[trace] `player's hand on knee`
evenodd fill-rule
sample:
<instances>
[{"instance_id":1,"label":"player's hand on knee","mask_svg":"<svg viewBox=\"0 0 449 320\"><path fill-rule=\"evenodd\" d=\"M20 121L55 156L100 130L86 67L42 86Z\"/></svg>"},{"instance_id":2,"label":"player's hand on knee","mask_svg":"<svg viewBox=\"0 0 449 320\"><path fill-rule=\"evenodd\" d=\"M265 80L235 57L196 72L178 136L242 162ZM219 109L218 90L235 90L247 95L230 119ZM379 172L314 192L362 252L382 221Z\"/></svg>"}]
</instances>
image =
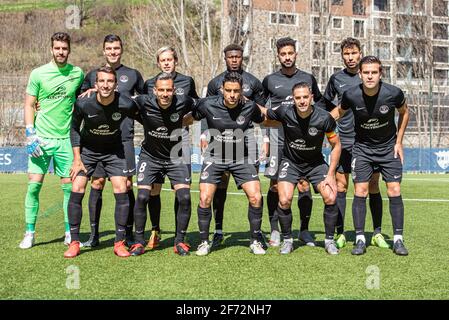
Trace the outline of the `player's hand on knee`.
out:
<instances>
[{"instance_id":1,"label":"player's hand on knee","mask_svg":"<svg viewBox=\"0 0 449 320\"><path fill-rule=\"evenodd\" d=\"M204 152L207 148L208 147L207 136L203 133L200 138L200 144L201 152L204 153Z\"/></svg>"},{"instance_id":2,"label":"player's hand on knee","mask_svg":"<svg viewBox=\"0 0 449 320\"><path fill-rule=\"evenodd\" d=\"M74 181L77 175L82 171L86 174L87 174L87 170L85 168L84 164L79 160L74 160L74 161L70 170L70 176L72 181Z\"/></svg>"},{"instance_id":3,"label":"player's hand on knee","mask_svg":"<svg viewBox=\"0 0 449 320\"><path fill-rule=\"evenodd\" d=\"M29 125L26 129L27 148L27 152L31 157L35 157L35 158L39 157L43 155L43 150L42 152L41 146L44 146L46 143L41 139L37 136L35 128Z\"/></svg>"},{"instance_id":4,"label":"player's hand on knee","mask_svg":"<svg viewBox=\"0 0 449 320\"><path fill-rule=\"evenodd\" d=\"M336 180L334 175L330 175L328 174L324 180L323 183L323 187L325 188L327 187L331 190L329 190L331 193L336 195L337 191L337 187Z\"/></svg>"}]
</instances>

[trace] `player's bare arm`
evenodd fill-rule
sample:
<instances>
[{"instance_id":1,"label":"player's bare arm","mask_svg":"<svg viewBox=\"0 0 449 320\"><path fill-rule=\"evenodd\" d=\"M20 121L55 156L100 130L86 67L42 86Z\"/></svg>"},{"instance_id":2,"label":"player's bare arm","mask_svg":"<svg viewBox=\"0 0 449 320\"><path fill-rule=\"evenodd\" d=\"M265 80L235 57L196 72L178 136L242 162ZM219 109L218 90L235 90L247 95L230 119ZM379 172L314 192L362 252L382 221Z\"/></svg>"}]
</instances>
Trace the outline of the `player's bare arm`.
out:
<instances>
[{"instance_id":1,"label":"player's bare arm","mask_svg":"<svg viewBox=\"0 0 449 320\"><path fill-rule=\"evenodd\" d=\"M333 109L330 113L335 120L336 121L337 121L343 117L346 112L346 110L342 109L341 105L338 105L337 107Z\"/></svg>"},{"instance_id":2,"label":"player's bare arm","mask_svg":"<svg viewBox=\"0 0 449 320\"><path fill-rule=\"evenodd\" d=\"M406 103L404 103L398 110L399 114L398 123L398 129L396 143L394 149L394 156L396 159L398 155L400 159L402 164L403 164L404 157L403 150L403 142L402 144L404 134L409 120L409 111Z\"/></svg>"}]
</instances>

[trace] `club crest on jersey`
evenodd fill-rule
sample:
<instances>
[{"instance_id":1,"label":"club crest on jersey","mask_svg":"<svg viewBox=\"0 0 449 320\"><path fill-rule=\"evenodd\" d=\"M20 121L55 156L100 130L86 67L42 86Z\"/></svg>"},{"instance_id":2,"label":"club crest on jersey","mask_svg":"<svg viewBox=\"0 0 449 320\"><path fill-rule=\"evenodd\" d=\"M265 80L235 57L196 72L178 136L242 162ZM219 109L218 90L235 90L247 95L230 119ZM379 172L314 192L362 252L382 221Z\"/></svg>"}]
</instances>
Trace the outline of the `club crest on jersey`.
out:
<instances>
[{"instance_id":1,"label":"club crest on jersey","mask_svg":"<svg viewBox=\"0 0 449 320\"><path fill-rule=\"evenodd\" d=\"M137 178L138 182L141 182L144 178L144 173L139 173Z\"/></svg>"},{"instance_id":2,"label":"club crest on jersey","mask_svg":"<svg viewBox=\"0 0 449 320\"><path fill-rule=\"evenodd\" d=\"M116 112L112 114L112 118L115 122L116 121L120 120L122 115L120 114L122 113Z\"/></svg>"},{"instance_id":3,"label":"club crest on jersey","mask_svg":"<svg viewBox=\"0 0 449 320\"><path fill-rule=\"evenodd\" d=\"M168 130L169 129L163 126L160 127L159 127L155 130L158 132L167 132Z\"/></svg>"},{"instance_id":4,"label":"club crest on jersey","mask_svg":"<svg viewBox=\"0 0 449 320\"><path fill-rule=\"evenodd\" d=\"M172 122L176 122L178 121L180 116L179 115L178 113L173 113L172 115L171 113L170 119Z\"/></svg>"},{"instance_id":5,"label":"club crest on jersey","mask_svg":"<svg viewBox=\"0 0 449 320\"><path fill-rule=\"evenodd\" d=\"M437 162L440 167L444 170L449 167L449 151L438 151L440 152L435 152L435 154L437 157Z\"/></svg>"},{"instance_id":6,"label":"club crest on jersey","mask_svg":"<svg viewBox=\"0 0 449 320\"><path fill-rule=\"evenodd\" d=\"M243 84L242 88L243 92L248 92L250 90L250 86L247 84Z\"/></svg>"},{"instance_id":7,"label":"club crest on jersey","mask_svg":"<svg viewBox=\"0 0 449 320\"><path fill-rule=\"evenodd\" d=\"M128 82L129 78L125 75L121 75L119 79L121 83L122 82L124 83Z\"/></svg>"},{"instance_id":8,"label":"club crest on jersey","mask_svg":"<svg viewBox=\"0 0 449 320\"><path fill-rule=\"evenodd\" d=\"M175 94L178 95L184 95L185 92L183 88L178 88L175 90Z\"/></svg>"},{"instance_id":9,"label":"club crest on jersey","mask_svg":"<svg viewBox=\"0 0 449 320\"><path fill-rule=\"evenodd\" d=\"M382 105L379 109L380 113L384 114L388 113L389 109L390 108L386 105Z\"/></svg>"},{"instance_id":10,"label":"club crest on jersey","mask_svg":"<svg viewBox=\"0 0 449 320\"><path fill-rule=\"evenodd\" d=\"M286 171L281 171L279 174L279 178L285 178L287 175L287 171L285 170Z\"/></svg>"},{"instance_id":11,"label":"club crest on jersey","mask_svg":"<svg viewBox=\"0 0 449 320\"><path fill-rule=\"evenodd\" d=\"M267 174L270 176L274 176L276 172L276 168L271 167L267 169Z\"/></svg>"},{"instance_id":12,"label":"club crest on jersey","mask_svg":"<svg viewBox=\"0 0 449 320\"><path fill-rule=\"evenodd\" d=\"M310 127L308 131L308 132L310 136L314 136L317 135L318 131L315 127Z\"/></svg>"},{"instance_id":13,"label":"club crest on jersey","mask_svg":"<svg viewBox=\"0 0 449 320\"><path fill-rule=\"evenodd\" d=\"M202 172L201 177L202 180L206 180L209 176L209 173L207 171L203 171L205 172Z\"/></svg>"},{"instance_id":14,"label":"club crest on jersey","mask_svg":"<svg viewBox=\"0 0 449 320\"><path fill-rule=\"evenodd\" d=\"M243 125L245 122L245 117L241 115L236 119L236 123L240 125Z\"/></svg>"}]
</instances>

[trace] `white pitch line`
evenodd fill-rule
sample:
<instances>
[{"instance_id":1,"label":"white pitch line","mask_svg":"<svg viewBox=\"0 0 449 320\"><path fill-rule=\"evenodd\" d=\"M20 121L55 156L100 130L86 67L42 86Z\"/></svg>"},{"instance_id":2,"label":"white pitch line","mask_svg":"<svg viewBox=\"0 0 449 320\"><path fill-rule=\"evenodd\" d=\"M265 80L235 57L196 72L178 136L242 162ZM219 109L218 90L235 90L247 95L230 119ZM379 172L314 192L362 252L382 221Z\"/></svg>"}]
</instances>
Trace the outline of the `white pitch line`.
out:
<instances>
[{"instance_id":1,"label":"white pitch line","mask_svg":"<svg viewBox=\"0 0 449 320\"><path fill-rule=\"evenodd\" d=\"M403 199L403 201L422 202L449 202L449 199ZM228 195L235 195L242 196L246 196L245 193L241 192L227 192ZM161 189L164 191L173 191L172 189L164 188ZM199 190L191 190L191 192L195 193L199 193ZM321 199L321 196L313 196L313 198L317 199ZM349 200L353 200L353 197L348 197L345 199ZM383 199L383 201L388 201L388 199ZM297 197L296 195L293 197Z\"/></svg>"}]
</instances>

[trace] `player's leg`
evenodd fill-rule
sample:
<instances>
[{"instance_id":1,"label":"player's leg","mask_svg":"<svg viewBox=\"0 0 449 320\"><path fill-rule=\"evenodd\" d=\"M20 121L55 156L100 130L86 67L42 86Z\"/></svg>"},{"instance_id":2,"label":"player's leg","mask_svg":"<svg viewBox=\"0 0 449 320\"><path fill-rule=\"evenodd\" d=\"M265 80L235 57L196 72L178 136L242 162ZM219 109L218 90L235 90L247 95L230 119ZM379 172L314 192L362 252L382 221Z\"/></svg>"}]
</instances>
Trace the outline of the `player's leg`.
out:
<instances>
[{"instance_id":1,"label":"player's leg","mask_svg":"<svg viewBox=\"0 0 449 320\"><path fill-rule=\"evenodd\" d=\"M346 245L346 238L344 234L344 223L346 208L346 200L349 178L349 173L344 173L336 172L337 193L336 202L338 213L336 227L336 244L339 249Z\"/></svg>"},{"instance_id":2,"label":"player's leg","mask_svg":"<svg viewBox=\"0 0 449 320\"><path fill-rule=\"evenodd\" d=\"M190 166L184 163L171 163L166 165L166 171L175 192L175 197L177 201L177 210L175 222L176 226L175 228L176 232L174 244L174 252L182 256L188 255L190 250L190 245L186 243L185 239L191 215L191 197L190 193L191 173Z\"/></svg>"},{"instance_id":3,"label":"player's leg","mask_svg":"<svg viewBox=\"0 0 449 320\"><path fill-rule=\"evenodd\" d=\"M405 246L403 238L404 218L404 206L401 192L402 170L402 164L399 157L395 158L393 148L390 149L382 158L378 160L383 179L386 183L387 187L387 194L389 198L389 208L393 226L393 252L398 255L404 256L408 255L408 251Z\"/></svg>"},{"instance_id":4,"label":"player's leg","mask_svg":"<svg viewBox=\"0 0 449 320\"><path fill-rule=\"evenodd\" d=\"M228 189L230 175L229 172L225 172L222 176L220 182L217 187L217 189L214 195L213 202L213 213L215 221L215 231L213 237L212 243L212 247L218 246L222 243L223 239L223 223L224 209L227 193L227 187Z\"/></svg>"},{"instance_id":5,"label":"player's leg","mask_svg":"<svg viewBox=\"0 0 449 320\"><path fill-rule=\"evenodd\" d=\"M281 229L283 240L280 250L280 254L288 254L293 251L292 223L292 214L291 205L294 193L295 186L296 182L286 181L279 181L278 184L279 201L278 206L276 210L279 218L279 222Z\"/></svg>"},{"instance_id":6,"label":"player's leg","mask_svg":"<svg viewBox=\"0 0 449 320\"><path fill-rule=\"evenodd\" d=\"M243 189L248 199L248 218L250 226L250 251L255 254L265 254L268 247L261 231L263 207L261 191L260 190L260 183L258 174L254 165L248 159L244 159L243 161L229 165L229 171L233 176L238 188L239 189Z\"/></svg>"},{"instance_id":7,"label":"player's leg","mask_svg":"<svg viewBox=\"0 0 449 320\"><path fill-rule=\"evenodd\" d=\"M127 176L114 175L114 173L108 173L112 185L115 201L115 210L114 214L115 220L115 231L114 252L117 256L122 257L128 257L130 254L125 246L126 228L127 223L128 219L129 209L129 199L126 186Z\"/></svg>"},{"instance_id":8,"label":"player's leg","mask_svg":"<svg viewBox=\"0 0 449 320\"><path fill-rule=\"evenodd\" d=\"M200 244L197 249L196 255L202 256L206 255L210 252L211 246L209 242L209 231L212 214L211 206L214 194L223 174L226 170L226 165L214 162L206 159L203 163L200 178L200 201L197 209L199 230L200 234Z\"/></svg>"},{"instance_id":9,"label":"player's leg","mask_svg":"<svg viewBox=\"0 0 449 320\"><path fill-rule=\"evenodd\" d=\"M389 248L388 244L385 240L381 232L382 221L383 209L382 197L380 193L379 183L380 173L377 167L376 169L375 167L373 175L369 183L369 205L372 217L373 227L373 234L371 244L377 246L381 248Z\"/></svg>"},{"instance_id":10,"label":"player's leg","mask_svg":"<svg viewBox=\"0 0 449 320\"><path fill-rule=\"evenodd\" d=\"M334 240L334 233L337 222L338 214L338 209L336 204L337 190L325 183L325 178L327 175L329 167L326 163L324 163L315 166L308 172L307 177L311 182L314 188L314 190L319 192L323 200L324 204L323 217L325 229L325 249L327 253L334 255L339 253L338 249Z\"/></svg>"},{"instance_id":11,"label":"player's leg","mask_svg":"<svg viewBox=\"0 0 449 320\"><path fill-rule=\"evenodd\" d=\"M51 143L55 146L52 153L55 172L61 179L61 188L63 192L63 209L64 215L65 233L65 237L64 244L69 245L71 241L70 231L68 219L68 203L71 195L72 183L70 176L70 171L73 161L73 151L69 137L65 139L56 139Z\"/></svg>"},{"instance_id":12,"label":"player's leg","mask_svg":"<svg viewBox=\"0 0 449 320\"><path fill-rule=\"evenodd\" d=\"M148 248L151 250L159 246L161 238L160 222L161 208L161 200L160 195L163 181L158 181L152 184L151 192L150 197L148 203L148 209L152 226L151 234L148 243Z\"/></svg>"},{"instance_id":13,"label":"player's leg","mask_svg":"<svg viewBox=\"0 0 449 320\"><path fill-rule=\"evenodd\" d=\"M71 238L71 242L67 251L65 251L64 256L66 258L73 258L80 254L80 240L79 235L82 218L82 201L84 197L86 186L89 180L89 176L83 173L79 173L72 182L72 189L68 205L68 216L70 227ZM83 161L84 164L86 168L86 163ZM85 169L89 170L88 168Z\"/></svg>"},{"instance_id":14,"label":"player's leg","mask_svg":"<svg viewBox=\"0 0 449 320\"><path fill-rule=\"evenodd\" d=\"M276 209L278 205L279 199L277 186L278 174L278 169L280 158L283 155L275 150L269 150L273 155L268 159L267 165L265 169L264 176L270 179L270 185L269 189L267 193L267 205L270 225L271 231L270 241L269 242L270 246L276 247L280 245L280 239L279 224ZM270 147L274 146L270 143Z\"/></svg>"},{"instance_id":15,"label":"player's leg","mask_svg":"<svg viewBox=\"0 0 449 320\"><path fill-rule=\"evenodd\" d=\"M133 176L136 172L135 151L134 144L132 140L123 142L124 153L126 162L127 180L126 185L127 189L127 193L129 201L129 210L128 217L126 225L126 242L129 247L134 241L133 236L133 226L134 218L133 211L135 203L135 197L133 189Z\"/></svg>"},{"instance_id":16,"label":"player's leg","mask_svg":"<svg viewBox=\"0 0 449 320\"><path fill-rule=\"evenodd\" d=\"M309 223L311 215L313 203L310 187L309 181L305 180L306 179L301 179L297 185L298 191L298 205L300 216L300 224L299 241L309 246L315 246L314 240L308 229L309 227Z\"/></svg>"},{"instance_id":17,"label":"player's leg","mask_svg":"<svg viewBox=\"0 0 449 320\"><path fill-rule=\"evenodd\" d=\"M95 247L99 245L99 225L102 206L102 193L106 182L104 170L102 168L101 164L99 164L96 169L91 180L91 187L88 202L90 224L91 232L88 241L82 243L82 247ZM101 171L102 173L99 172L99 166Z\"/></svg>"}]
</instances>

